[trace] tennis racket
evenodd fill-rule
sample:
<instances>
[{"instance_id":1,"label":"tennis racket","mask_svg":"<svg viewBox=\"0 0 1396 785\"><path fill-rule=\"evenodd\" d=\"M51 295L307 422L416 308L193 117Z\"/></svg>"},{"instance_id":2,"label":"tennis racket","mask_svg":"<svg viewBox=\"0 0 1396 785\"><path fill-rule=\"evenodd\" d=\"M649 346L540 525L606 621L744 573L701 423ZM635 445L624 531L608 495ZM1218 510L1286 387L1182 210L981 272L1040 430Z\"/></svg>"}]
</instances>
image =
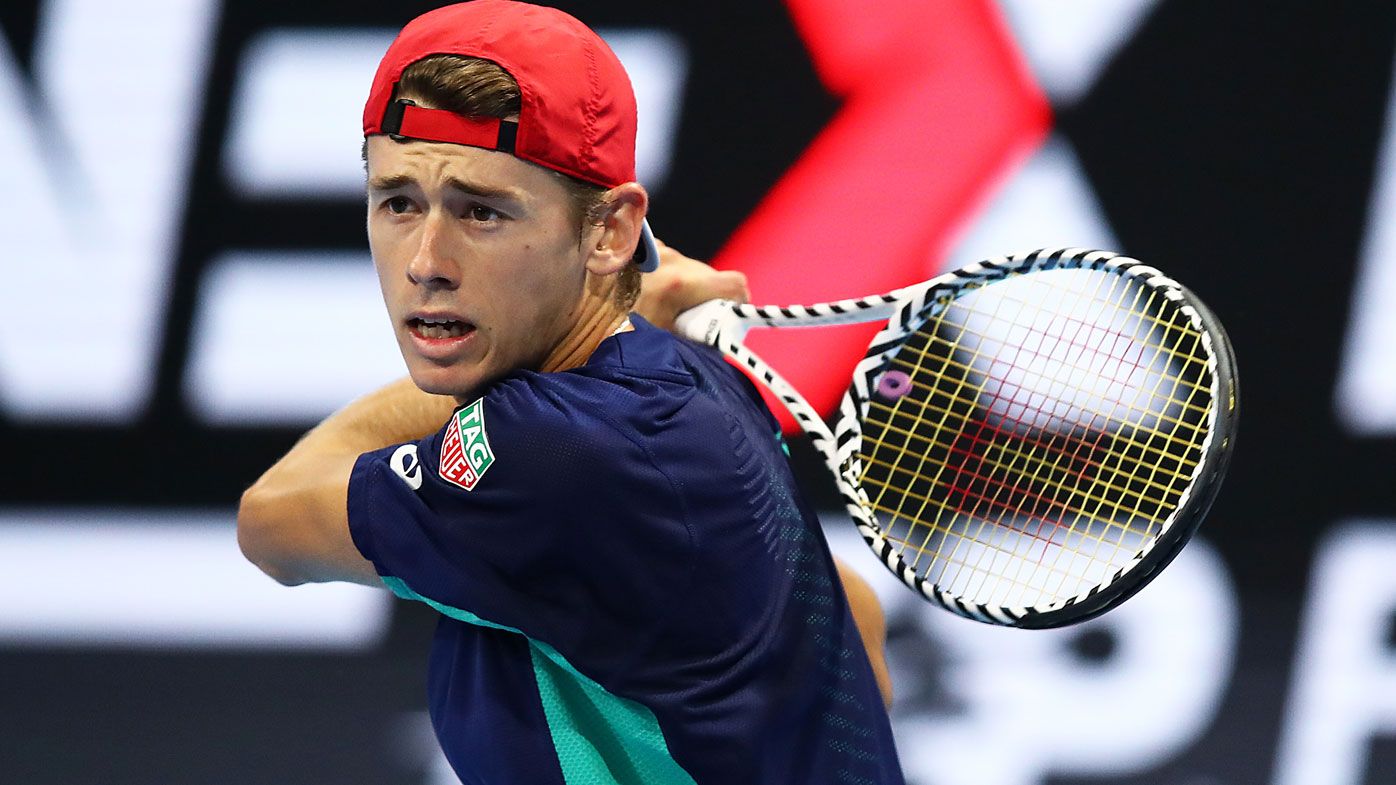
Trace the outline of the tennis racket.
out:
<instances>
[{"instance_id":1,"label":"tennis racket","mask_svg":"<svg viewBox=\"0 0 1396 785\"><path fill-rule=\"evenodd\" d=\"M1123 602L1161 571L1191 537L1216 496L1233 446L1237 411L1237 381L1232 347L1219 321L1191 292L1150 265L1108 252L1066 248L982 261L888 294L802 306L756 306L715 299L679 315L680 332L721 350L771 389L805 430L835 479L848 512L869 547L907 586L948 611L982 622L1027 628L1057 627L1091 618ZM856 369L832 430L788 382L740 342L749 326L816 326L885 320Z\"/></svg>"}]
</instances>

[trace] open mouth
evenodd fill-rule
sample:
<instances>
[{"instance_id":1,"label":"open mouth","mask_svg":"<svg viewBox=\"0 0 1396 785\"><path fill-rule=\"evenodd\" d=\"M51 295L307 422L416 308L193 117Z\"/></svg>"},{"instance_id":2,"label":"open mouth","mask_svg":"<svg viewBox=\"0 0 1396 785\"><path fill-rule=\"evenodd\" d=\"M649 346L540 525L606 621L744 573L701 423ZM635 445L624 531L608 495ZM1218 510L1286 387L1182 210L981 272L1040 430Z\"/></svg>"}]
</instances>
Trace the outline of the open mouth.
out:
<instances>
[{"instance_id":1,"label":"open mouth","mask_svg":"<svg viewBox=\"0 0 1396 785\"><path fill-rule=\"evenodd\" d=\"M431 340L439 340L463 337L474 329L474 325L462 321L447 319L432 319L414 318L408 320L409 330L420 337Z\"/></svg>"}]
</instances>

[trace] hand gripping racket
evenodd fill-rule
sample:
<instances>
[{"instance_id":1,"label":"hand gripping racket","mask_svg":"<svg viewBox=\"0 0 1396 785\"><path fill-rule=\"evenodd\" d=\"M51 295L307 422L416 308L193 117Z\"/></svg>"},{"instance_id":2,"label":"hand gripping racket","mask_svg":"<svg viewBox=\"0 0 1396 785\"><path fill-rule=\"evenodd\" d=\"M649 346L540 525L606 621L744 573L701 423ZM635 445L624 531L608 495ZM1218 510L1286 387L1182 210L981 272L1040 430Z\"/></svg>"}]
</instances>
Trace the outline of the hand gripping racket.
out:
<instances>
[{"instance_id":1,"label":"hand gripping racket","mask_svg":"<svg viewBox=\"0 0 1396 785\"><path fill-rule=\"evenodd\" d=\"M1028 628L1058 627L1093 617L1123 602L1166 566L1191 536L1216 496L1234 440L1238 387L1232 348L1218 320L1192 293L1153 267L1113 253L1080 249L1045 249L981 262L887 294L802 306L754 306L715 299L679 316L680 332L718 348L770 388L809 435L834 477L848 512L870 548L905 584L948 611L983 622ZM747 328L828 325L885 320L853 374L832 431L790 384L740 342Z\"/></svg>"}]
</instances>

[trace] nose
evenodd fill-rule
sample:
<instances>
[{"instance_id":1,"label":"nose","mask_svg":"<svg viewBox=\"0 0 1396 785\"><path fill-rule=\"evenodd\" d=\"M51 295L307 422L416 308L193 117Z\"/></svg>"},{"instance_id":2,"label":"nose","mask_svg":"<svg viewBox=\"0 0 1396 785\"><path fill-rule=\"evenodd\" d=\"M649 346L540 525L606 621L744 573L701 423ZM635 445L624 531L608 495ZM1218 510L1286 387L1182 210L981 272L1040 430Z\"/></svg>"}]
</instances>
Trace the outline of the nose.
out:
<instances>
[{"instance_id":1,"label":"nose","mask_svg":"<svg viewBox=\"0 0 1396 785\"><path fill-rule=\"evenodd\" d=\"M418 244L405 272L412 283L429 288L454 289L460 285L460 268L452 254L448 233L448 228L439 212L433 211L423 222Z\"/></svg>"}]
</instances>

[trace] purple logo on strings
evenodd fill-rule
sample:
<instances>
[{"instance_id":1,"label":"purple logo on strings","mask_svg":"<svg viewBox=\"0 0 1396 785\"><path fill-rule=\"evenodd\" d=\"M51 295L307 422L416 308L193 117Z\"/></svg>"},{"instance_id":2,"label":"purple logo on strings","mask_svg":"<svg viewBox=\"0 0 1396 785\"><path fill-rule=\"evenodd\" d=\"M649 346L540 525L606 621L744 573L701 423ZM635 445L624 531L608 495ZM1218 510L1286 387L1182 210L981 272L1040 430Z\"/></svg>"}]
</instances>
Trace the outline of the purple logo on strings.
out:
<instances>
[{"instance_id":1,"label":"purple logo on strings","mask_svg":"<svg viewBox=\"0 0 1396 785\"><path fill-rule=\"evenodd\" d=\"M905 372L894 370L886 371L880 378L877 387L877 394L884 399L895 400L907 394L912 388L911 379Z\"/></svg>"}]
</instances>

